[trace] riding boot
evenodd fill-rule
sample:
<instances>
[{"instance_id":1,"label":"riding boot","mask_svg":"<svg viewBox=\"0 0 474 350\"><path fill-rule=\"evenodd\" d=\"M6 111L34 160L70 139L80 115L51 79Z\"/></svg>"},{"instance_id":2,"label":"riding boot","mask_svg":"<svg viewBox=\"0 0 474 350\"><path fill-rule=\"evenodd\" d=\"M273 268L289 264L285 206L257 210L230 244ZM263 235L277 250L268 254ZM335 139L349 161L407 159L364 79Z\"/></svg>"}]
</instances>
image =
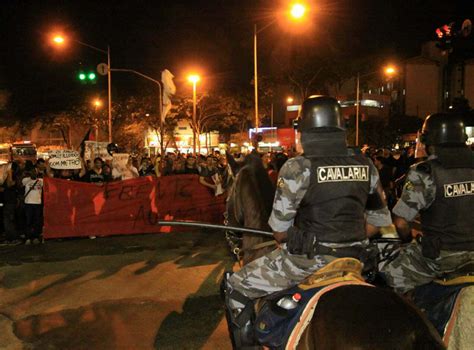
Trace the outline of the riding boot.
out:
<instances>
[{"instance_id":1,"label":"riding boot","mask_svg":"<svg viewBox=\"0 0 474 350\"><path fill-rule=\"evenodd\" d=\"M225 272L221 287L221 296L223 296L225 302L226 314L229 332L231 337L232 343L234 349L244 350L259 349L260 347L256 344L254 327L255 315L254 305L253 301L237 291L233 290L232 286L228 283L228 279L231 275L231 272Z\"/></svg>"}]
</instances>

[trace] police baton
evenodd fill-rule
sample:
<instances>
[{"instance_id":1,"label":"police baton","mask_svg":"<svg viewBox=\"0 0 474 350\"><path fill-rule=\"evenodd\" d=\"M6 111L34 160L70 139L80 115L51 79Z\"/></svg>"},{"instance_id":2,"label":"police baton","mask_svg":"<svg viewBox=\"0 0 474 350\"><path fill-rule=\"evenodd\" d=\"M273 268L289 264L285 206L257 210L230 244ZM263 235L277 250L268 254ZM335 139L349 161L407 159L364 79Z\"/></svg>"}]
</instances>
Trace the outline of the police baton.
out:
<instances>
[{"instance_id":1,"label":"police baton","mask_svg":"<svg viewBox=\"0 0 474 350\"><path fill-rule=\"evenodd\" d=\"M231 226L215 224L206 223L193 221L170 221L164 220L166 221L158 221L157 224L163 226L177 226L194 227L215 229L222 230L234 231L246 233L250 233L274 237L272 232L262 230L247 228Z\"/></svg>"}]
</instances>

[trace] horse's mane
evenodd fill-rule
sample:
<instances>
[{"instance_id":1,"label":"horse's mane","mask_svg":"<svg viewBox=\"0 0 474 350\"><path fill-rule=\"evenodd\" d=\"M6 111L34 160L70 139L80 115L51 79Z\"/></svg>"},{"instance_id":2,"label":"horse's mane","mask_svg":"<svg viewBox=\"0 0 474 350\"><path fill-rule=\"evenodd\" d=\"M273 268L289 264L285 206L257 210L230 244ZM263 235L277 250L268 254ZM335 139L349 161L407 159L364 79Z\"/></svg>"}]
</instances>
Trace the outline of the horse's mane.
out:
<instances>
[{"instance_id":1,"label":"horse's mane","mask_svg":"<svg viewBox=\"0 0 474 350\"><path fill-rule=\"evenodd\" d=\"M257 152L247 156L242 167L239 171L234 182L227 204L227 210L229 214L228 220L231 224L238 225L266 230L271 230L267 223L271 212L274 195L275 190L261 159Z\"/></svg>"},{"instance_id":2,"label":"horse's mane","mask_svg":"<svg viewBox=\"0 0 474 350\"><path fill-rule=\"evenodd\" d=\"M261 158L257 153L251 153L246 157L244 166L241 170L249 177L249 180L254 181L258 192L255 193L259 198L261 200L262 208L264 208L269 217L272 207L275 191L275 189L270 179L266 170L263 165Z\"/></svg>"}]
</instances>

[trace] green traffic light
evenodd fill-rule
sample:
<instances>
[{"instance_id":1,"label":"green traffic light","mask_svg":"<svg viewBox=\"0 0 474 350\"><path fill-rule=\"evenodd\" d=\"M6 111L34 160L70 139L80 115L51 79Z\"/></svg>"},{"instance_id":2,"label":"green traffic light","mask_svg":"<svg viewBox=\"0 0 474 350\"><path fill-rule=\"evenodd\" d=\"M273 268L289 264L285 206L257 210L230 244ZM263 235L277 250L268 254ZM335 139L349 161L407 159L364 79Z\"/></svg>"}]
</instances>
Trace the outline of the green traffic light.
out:
<instances>
[{"instance_id":1,"label":"green traffic light","mask_svg":"<svg viewBox=\"0 0 474 350\"><path fill-rule=\"evenodd\" d=\"M94 73L89 73L88 76L89 80L95 80L96 76L96 74Z\"/></svg>"},{"instance_id":2,"label":"green traffic light","mask_svg":"<svg viewBox=\"0 0 474 350\"><path fill-rule=\"evenodd\" d=\"M78 76L79 80L83 80L82 81L86 79L86 74L82 73L81 72Z\"/></svg>"}]
</instances>

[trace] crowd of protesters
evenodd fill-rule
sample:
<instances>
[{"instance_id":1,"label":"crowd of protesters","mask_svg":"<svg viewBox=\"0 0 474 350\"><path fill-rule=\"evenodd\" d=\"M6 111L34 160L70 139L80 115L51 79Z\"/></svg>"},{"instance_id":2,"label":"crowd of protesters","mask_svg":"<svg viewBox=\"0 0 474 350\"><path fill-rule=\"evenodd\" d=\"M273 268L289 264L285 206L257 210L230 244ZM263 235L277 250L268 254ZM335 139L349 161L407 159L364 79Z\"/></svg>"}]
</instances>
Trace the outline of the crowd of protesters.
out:
<instances>
[{"instance_id":1,"label":"crowd of protesters","mask_svg":"<svg viewBox=\"0 0 474 350\"><path fill-rule=\"evenodd\" d=\"M401 193L405 176L411 166L416 162L415 155L415 147L411 146L404 149L398 149L384 148L378 149L370 148L364 149L366 155L371 158L379 173L380 181L385 193L389 209L392 209Z\"/></svg>"},{"instance_id":2,"label":"crowd of protesters","mask_svg":"<svg viewBox=\"0 0 474 350\"><path fill-rule=\"evenodd\" d=\"M0 187L0 200L3 204L3 216L4 238L3 244L37 244L41 242L43 219L43 178L48 177L99 184L106 182L131 179L143 176L153 176L157 177L188 174L198 175L197 185L205 186L215 196L224 195L231 185L239 167L244 165L245 154L239 153L232 154L228 152L224 154L216 150L210 155L198 155L167 152L164 157L158 156L129 157L127 162L119 166L112 160L104 160L98 157L92 160L82 161L82 168L75 170L61 170L51 169L45 159L39 159L34 163L30 161L13 162L7 173L6 179ZM390 207L394 205L403 185L403 179L410 166L415 163L414 147L401 150L367 148L363 149L366 155L372 159L379 172L381 181ZM276 185L279 170L292 154L280 152L260 153L264 165L272 182Z\"/></svg>"},{"instance_id":3,"label":"crowd of protesters","mask_svg":"<svg viewBox=\"0 0 474 350\"><path fill-rule=\"evenodd\" d=\"M188 174L198 175L197 185L205 186L215 196L224 195L231 184L237 171L236 166L232 167L229 163L239 166L243 164L244 154L223 154L216 151L209 155L198 155L167 152L163 158L159 155L151 157L130 157L124 165L114 164L114 160L104 160L98 156L92 160L82 161L82 168L74 170L62 169L51 169L47 160L39 159L34 163L30 161L14 161L8 168L5 180L0 187L0 203L2 203L4 236L2 243L7 245L26 244L38 244L42 242L43 210L43 178L52 177L66 180L100 184L106 182L131 179L143 176L153 176L157 177ZM268 154L263 156L263 160L272 178L276 181L277 171L283 164L281 154Z\"/></svg>"}]
</instances>

